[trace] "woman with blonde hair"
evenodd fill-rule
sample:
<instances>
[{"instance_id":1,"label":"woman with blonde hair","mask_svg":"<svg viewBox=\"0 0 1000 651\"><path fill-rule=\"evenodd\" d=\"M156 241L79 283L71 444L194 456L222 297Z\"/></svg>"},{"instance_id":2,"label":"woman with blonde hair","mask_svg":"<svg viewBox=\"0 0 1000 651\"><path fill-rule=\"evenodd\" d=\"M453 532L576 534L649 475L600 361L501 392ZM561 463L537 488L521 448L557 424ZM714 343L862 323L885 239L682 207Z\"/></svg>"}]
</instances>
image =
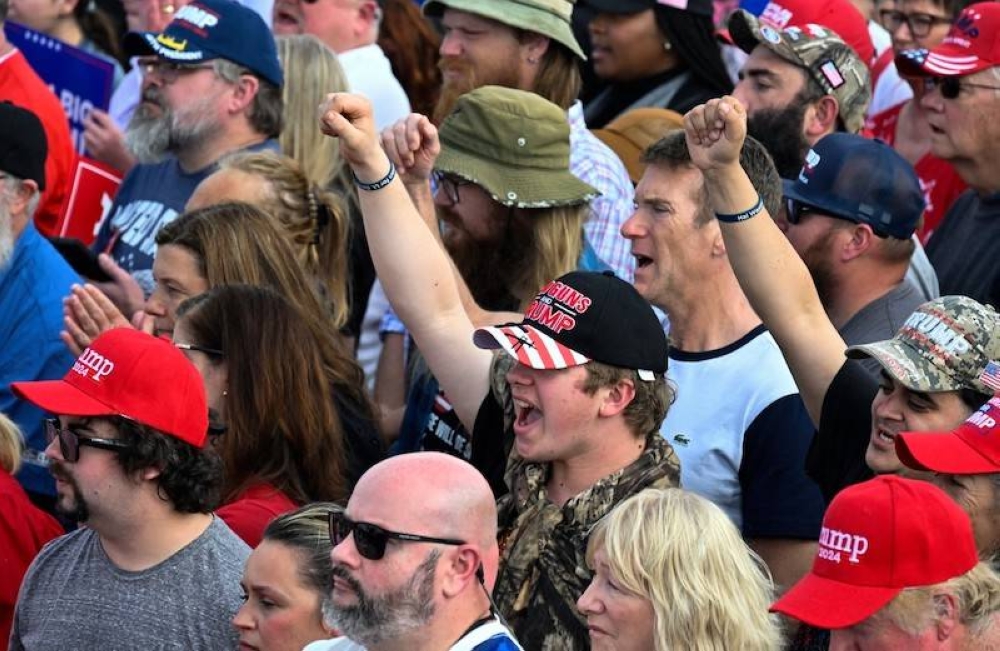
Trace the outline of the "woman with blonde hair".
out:
<instances>
[{"instance_id":1,"label":"woman with blonde hair","mask_svg":"<svg viewBox=\"0 0 1000 651\"><path fill-rule=\"evenodd\" d=\"M20 466L22 443L21 433L16 424L0 412L0 649L6 649L12 626L15 604L22 579L29 565L44 544L63 533L62 527L52 516L35 507L13 475Z\"/></svg>"},{"instance_id":2,"label":"woman with blonde hair","mask_svg":"<svg viewBox=\"0 0 1000 651\"><path fill-rule=\"evenodd\" d=\"M767 613L773 596L773 584L763 564L746 545L735 526L719 507L690 491L671 489L647 489L623 502L595 526L588 542L587 559L595 577L576 605L587 618L593 650L654 649L658 651L775 651L781 648L782 638L776 616Z\"/></svg>"},{"instance_id":3,"label":"woman with blonde hair","mask_svg":"<svg viewBox=\"0 0 1000 651\"><path fill-rule=\"evenodd\" d=\"M329 310L333 327L338 330L345 326L349 314L348 255L350 224L343 201L338 195L313 183L297 161L289 157L271 152L240 152L220 160L218 170L202 181L194 191L186 206L189 211L224 202L237 201L251 204L278 221L287 235L299 264L313 279L325 306Z\"/></svg>"}]
</instances>

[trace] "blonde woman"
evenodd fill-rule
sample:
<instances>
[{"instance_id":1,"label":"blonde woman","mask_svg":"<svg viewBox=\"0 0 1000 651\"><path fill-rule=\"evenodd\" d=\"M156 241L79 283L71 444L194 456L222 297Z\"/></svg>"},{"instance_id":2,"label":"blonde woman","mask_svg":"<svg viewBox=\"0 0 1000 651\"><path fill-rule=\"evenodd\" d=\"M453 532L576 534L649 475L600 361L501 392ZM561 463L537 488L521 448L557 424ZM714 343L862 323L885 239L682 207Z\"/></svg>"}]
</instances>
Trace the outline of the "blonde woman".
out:
<instances>
[{"instance_id":1,"label":"blonde woman","mask_svg":"<svg viewBox=\"0 0 1000 651\"><path fill-rule=\"evenodd\" d=\"M592 529L586 558L595 576L576 604L586 617L593 651L653 650L658 651L773 651L782 647L778 620L767 612L773 595L773 585L760 559L747 547L735 526L719 507L697 495L677 488L645 490L621 503Z\"/></svg>"},{"instance_id":2,"label":"blonde woman","mask_svg":"<svg viewBox=\"0 0 1000 651\"><path fill-rule=\"evenodd\" d=\"M44 544L63 533L63 529L53 517L34 506L13 475L21 464L22 436L16 425L0 412L0 648L6 649L6 642L10 637L15 602L22 579L30 563Z\"/></svg>"}]
</instances>

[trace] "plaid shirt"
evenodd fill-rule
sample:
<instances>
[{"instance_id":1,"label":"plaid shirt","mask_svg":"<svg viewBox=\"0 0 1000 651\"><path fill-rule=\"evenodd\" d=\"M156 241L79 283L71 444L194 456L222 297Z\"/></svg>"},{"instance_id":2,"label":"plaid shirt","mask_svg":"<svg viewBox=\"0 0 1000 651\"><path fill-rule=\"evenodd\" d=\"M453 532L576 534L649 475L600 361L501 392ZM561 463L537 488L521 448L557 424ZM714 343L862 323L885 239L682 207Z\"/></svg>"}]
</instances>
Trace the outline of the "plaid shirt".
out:
<instances>
[{"instance_id":1,"label":"plaid shirt","mask_svg":"<svg viewBox=\"0 0 1000 651\"><path fill-rule=\"evenodd\" d=\"M570 172L599 191L602 195L592 200L590 217L585 225L585 231L587 238L600 259L610 266L619 277L628 282L633 282L635 262L631 254L631 243L621 235L620 229L632 213L634 190L624 165L614 152L589 131L584 121L582 105L578 100L568 111L570 130Z\"/></svg>"}]
</instances>

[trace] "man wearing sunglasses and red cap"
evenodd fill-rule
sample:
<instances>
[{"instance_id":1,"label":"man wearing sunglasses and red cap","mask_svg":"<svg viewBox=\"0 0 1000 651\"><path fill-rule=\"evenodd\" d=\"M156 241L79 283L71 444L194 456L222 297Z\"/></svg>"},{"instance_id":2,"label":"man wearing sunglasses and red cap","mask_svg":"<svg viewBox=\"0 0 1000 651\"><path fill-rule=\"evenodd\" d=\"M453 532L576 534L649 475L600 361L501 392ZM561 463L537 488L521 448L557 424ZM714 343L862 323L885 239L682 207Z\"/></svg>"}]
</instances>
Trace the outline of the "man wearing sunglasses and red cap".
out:
<instances>
[{"instance_id":1,"label":"man wearing sunglasses and red cap","mask_svg":"<svg viewBox=\"0 0 1000 651\"><path fill-rule=\"evenodd\" d=\"M931 150L935 156L951 163L970 189L958 198L928 242L927 253L938 274L942 293L965 295L984 303L1000 305L1000 235L1000 156L1000 46L1000 3L982 2L967 6L956 19L944 40L932 49L906 50L897 57L897 65L903 73L926 78L925 91L921 100L931 132Z\"/></svg>"},{"instance_id":2,"label":"man wearing sunglasses and red cap","mask_svg":"<svg viewBox=\"0 0 1000 651\"><path fill-rule=\"evenodd\" d=\"M46 546L29 568L19 595L10 644L12 650L159 648L168 643L205 651L235 648L237 637L229 622L240 606L238 584L250 549L220 520L211 514L220 499L221 463L206 447L208 412L201 376L187 358L170 343L125 327L101 334L78 358L63 380L13 383L12 390L22 398L55 415L45 423L49 444L45 452L56 480L56 508L86 526Z\"/></svg>"},{"instance_id":3,"label":"man wearing sunglasses and red cap","mask_svg":"<svg viewBox=\"0 0 1000 651\"><path fill-rule=\"evenodd\" d=\"M325 624L372 651L395 649L419 649L426 651L516 651L521 649L499 615L490 595L498 564L497 513L489 485L474 467L455 457L432 451L395 456L375 465L361 477L344 511L330 513L330 534L332 543L333 585L323 608ZM312 643L310 650L347 648L347 641Z\"/></svg>"}]
</instances>

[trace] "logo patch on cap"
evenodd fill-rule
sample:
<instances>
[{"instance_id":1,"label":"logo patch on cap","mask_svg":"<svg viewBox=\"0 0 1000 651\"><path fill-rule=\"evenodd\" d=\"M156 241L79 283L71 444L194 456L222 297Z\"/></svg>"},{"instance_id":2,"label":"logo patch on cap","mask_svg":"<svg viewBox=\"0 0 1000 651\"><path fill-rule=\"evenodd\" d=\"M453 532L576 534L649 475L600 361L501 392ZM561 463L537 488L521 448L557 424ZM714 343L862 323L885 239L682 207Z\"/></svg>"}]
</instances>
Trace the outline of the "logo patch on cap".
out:
<instances>
[{"instance_id":1,"label":"logo patch on cap","mask_svg":"<svg viewBox=\"0 0 1000 651\"><path fill-rule=\"evenodd\" d=\"M156 41L160 44L175 51L182 52L187 48L187 40L179 41L166 34L160 34L156 37Z\"/></svg>"},{"instance_id":2,"label":"logo patch on cap","mask_svg":"<svg viewBox=\"0 0 1000 651\"><path fill-rule=\"evenodd\" d=\"M762 25L760 28L760 33L763 38L769 42L776 45L780 44L781 40L781 34L774 28L769 25Z\"/></svg>"},{"instance_id":3,"label":"logo patch on cap","mask_svg":"<svg viewBox=\"0 0 1000 651\"><path fill-rule=\"evenodd\" d=\"M760 15L760 20L771 24L782 30L793 18L793 12L779 4L770 1Z\"/></svg>"},{"instance_id":4,"label":"logo patch on cap","mask_svg":"<svg viewBox=\"0 0 1000 651\"><path fill-rule=\"evenodd\" d=\"M798 180L804 184L808 184L809 180L808 176L811 176L815 168L819 163L821 159L820 155L812 149L810 149L805 158L804 163L799 175Z\"/></svg>"},{"instance_id":5,"label":"logo patch on cap","mask_svg":"<svg viewBox=\"0 0 1000 651\"><path fill-rule=\"evenodd\" d=\"M996 391L1000 391L1000 364L996 361L989 361L979 378L980 382L987 387Z\"/></svg>"},{"instance_id":6,"label":"logo patch on cap","mask_svg":"<svg viewBox=\"0 0 1000 651\"><path fill-rule=\"evenodd\" d=\"M90 348L87 348L78 358L74 363L72 371L95 382L100 382L102 378L110 375L114 370L115 366L114 362Z\"/></svg>"},{"instance_id":7,"label":"logo patch on cap","mask_svg":"<svg viewBox=\"0 0 1000 651\"><path fill-rule=\"evenodd\" d=\"M820 70L821 73L831 86L831 89L835 90L844 84L845 80L836 65L833 61L827 61L821 65Z\"/></svg>"},{"instance_id":8,"label":"logo patch on cap","mask_svg":"<svg viewBox=\"0 0 1000 651\"><path fill-rule=\"evenodd\" d=\"M196 4L190 4L181 8L175 15L174 20L187 23L189 28L202 36L206 36L208 29L218 24L218 15Z\"/></svg>"},{"instance_id":9,"label":"logo patch on cap","mask_svg":"<svg viewBox=\"0 0 1000 651\"><path fill-rule=\"evenodd\" d=\"M547 328L555 333L560 333L566 330L571 330L576 327L576 316L587 311L592 303L592 299L575 289L558 281L553 281L546 286L525 313L525 320L534 322Z\"/></svg>"},{"instance_id":10,"label":"logo patch on cap","mask_svg":"<svg viewBox=\"0 0 1000 651\"><path fill-rule=\"evenodd\" d=\"M917 311L908 317L902 328L911 339L927 341L931 344L931 348L946 360L963 355L970 350L971 344L962 334L953 328L951 323L937 315L925 312Z\"/></svg>"}]
</instances>

